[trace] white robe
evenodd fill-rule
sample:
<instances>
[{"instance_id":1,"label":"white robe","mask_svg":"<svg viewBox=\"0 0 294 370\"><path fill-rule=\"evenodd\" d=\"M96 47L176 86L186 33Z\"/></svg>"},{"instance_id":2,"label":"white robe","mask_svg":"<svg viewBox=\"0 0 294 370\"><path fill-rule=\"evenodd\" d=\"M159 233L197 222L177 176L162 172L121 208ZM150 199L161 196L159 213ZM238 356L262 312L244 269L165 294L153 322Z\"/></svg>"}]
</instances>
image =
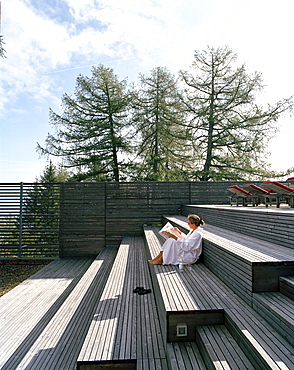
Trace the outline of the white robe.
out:
<instances>
[{"instance_id":1,"label":"white robe","mask_svg":"<svg viewBox=\"0 0 294 370\"><path fill-rule=\"evenodd\" d=\"M170 264L173 265L178 265L181 258L183 264L193 264L198 260L200 255L202 251L202 235L203 229L199 226L195 231L191 230L187 235L181 232L181 237L176 240L172 238L168 238L163 245L161 250L163 251L163 264L166 265Z\"/></svg>"}]
</instances>

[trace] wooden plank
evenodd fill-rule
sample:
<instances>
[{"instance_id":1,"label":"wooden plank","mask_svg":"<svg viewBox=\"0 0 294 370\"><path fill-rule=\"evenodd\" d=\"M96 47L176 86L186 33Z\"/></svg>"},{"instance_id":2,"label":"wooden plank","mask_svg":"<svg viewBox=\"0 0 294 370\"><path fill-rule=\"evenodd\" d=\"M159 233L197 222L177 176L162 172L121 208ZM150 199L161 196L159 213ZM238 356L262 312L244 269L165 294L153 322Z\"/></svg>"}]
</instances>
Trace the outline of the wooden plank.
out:
<instances>
[{"instance_id":1,"label":"wooden plank","mask_svg":"<svg viewBox=\"0 0 294 370\"><path fill-rule=\"evenodd\" d=\"M230 207L220 206L202 206L182 205L182 214L187 215L190 213L199 213L204 220L209 224L229 230L235 231L241 234L248 235L263 240L267 241L290 248L294 249L294 234L293 230L294 214L294 210L289 208L278 210L276 208L270 209L247 208L243 207L238 209Z\"/></svg>"},{"instance_id":2,"label":"wooden plank","mask_svg":"<svg viewBox=\"0 0 294 370\"><path fill-rule=\"evenodd\" d=\"M195 340L195 326L201 322L214 323L219 323L223 321L223 313L221 307L211 294L206 291L205 286L205 277L197 275L193 268L189 271L187 266L183 273L179 272L177 266L153 265L149 267L153 271L154 283L161 295L162 301L162 306L160 309L167 321L161 326L167 333L167 340L172 341L179 340L176 334L176 327L179 322L185 322L188 326L188 334L185 340ZM159 228L149 226L144 228L145 235L152 254L156 255L163 240L158 233ZM195 281L197 281L197 297L192 297L191 292L195 287L193 286Z\"/></svg>"},{"instance_id":3,"label":"wooden plank","mask_svg":"<svg viewBox=\"0 0 294 370\"><path fill-rule=\"evenodd\" d=\"M293 347L284 339L249 306L244 303L240 298L204 266L200 263L196 263L192 268L193 271L198 271L199 275L205 277L205 282L207 286L207 291L214 295L216 300L224 310L225 314L225 324L235 336L237 341L241 343L241 348L245 353L250 352L250 361L259 368L266 369L278 369L280 363L289 368L293 368L293 359L291 353ZM192 298L196 301L199 294L199 287L191 284L191 288L190 293ZM180 322L185 322L182 314ZM191 281L197 281L197 279L188 279Z\"/></svg>"},{"instance_id":4,"label":"wooden plank","mask_svg":"<svg viewBox=\"0 0 294 370\"><path fill-rule=\"evenodd\" d=\"M216 277L212 273L206 272L211 277L206 280L211 290L219 297L220 301L224 308L225 312L225 323L227 327L230 327L230 331L234 332L234 336L238 342L242 343L242 350L246 353L252 353L252 361L258 363L260 368L277 368L276 362L280 361L291 369L293 360L291 354L293 347L282 338L277 332L273 330L272 326L266 323L252 308L247 305L231 291ZM200 267L196 263L195 268ZM256 358L260 359L257 362Z\"/></svg>"},{"instance_id":5,"label":"wooden plank","mask_svg":"<svg viewBox=\"0 0 294 370\"><path fill-rule=\"evenodd\" d=\"M73 183L55 184L57 197L61 188L60 231L60 239L62 251L61 256L79 256L88 252L86 247L118 246L121 239L133 229L134 235L142 235L141 225L145 223L152 223L160 221L162 214L177 214L182 204L229 204L225 194L227 188L232 182L141 182L137 183ZM294 246L293 219L293 213L283 211L277 212L269 211L249 213L241 209L202 206L202 208L189 208L194 214L194 209L208 215L206 221L227 228L232 228L236 231L254 234L261 239L272 240L290 248ZM9 214L18 216L20 191L19 184L0 184L0 193L3 193L5 201L0 206L1 215L6 221ZM39 184L24 184L25 195L35 186L42 186ZM18 231L11 225L9 230ZM113 225L117 231L114 235ZM255 222L251 223L254 216ZM128 224L124 220L129 220ZM99 253L100 249L95 250Z\"/></svg>"},{"instance_id":6,"label":"wooden plank","mask_svg":"<svg viewBox=\"0 0 294 370\"><path fill-rule=\"evenodd\" d=\"M224 293L229 290L224 284L220 282L218 278L212 275L208 282L221 299L225 312L225 324L239 344L242 350L250 356L249 360L259 368L264 369L280 369L277 364L280 363L282 367L288 366L289 370L294 364L291 354L293 347L287 342L264 320L249 306L234 294Z\"/></svg>"},{"instance_id":7,"label":"wooden plank","mask_svg":"<svg viewBox=\"0 0 294 370\"><path fill-rule=\"evenodd\" d=\"M252 262L259 262L264 261L268 262L275 261L293 261L293 251L278 244L267 241L266 242L255 237L243 235L238 233L208 224L206 224L204 228L204 237L212 242L216 240L218 244L224 245L228 250L232 250L234 253L234 249L238 243L236 253L241 257L245 254L247 261L250 257ZM164 219L172 223L180 225L183 229L189 230L188 226L186 222L186 217L182 216L164 216Z\"/></svg>"}]
</instances>

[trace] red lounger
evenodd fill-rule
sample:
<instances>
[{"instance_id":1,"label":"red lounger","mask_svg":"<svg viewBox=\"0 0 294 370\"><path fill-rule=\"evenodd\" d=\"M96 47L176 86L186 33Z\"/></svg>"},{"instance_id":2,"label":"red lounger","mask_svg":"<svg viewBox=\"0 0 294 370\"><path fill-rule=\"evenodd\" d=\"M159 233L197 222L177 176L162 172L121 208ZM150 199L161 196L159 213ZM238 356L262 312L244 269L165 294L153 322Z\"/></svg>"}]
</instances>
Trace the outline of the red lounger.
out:
<instances>
[{"instance_id":1,"label":"red lounger","mask_svg":"<svg viewBox=\"0 0 294 370\"><path fill-rule=\"evenodd\" d=\"M290 195L294 194L294 189L291 188L285 185L275 181L266 181L268 182L263 182L263 185L265 185L265 187L276 192L276 193L286 195Z\"/></svg>"},{"instance_id":2,"label":"red lounger","mask_svg":"<svg viewBox=\"0 0 294 370\"><path fill-rule=\"evenodd\" d=\"M279 195L285 196L285 198L289 199L290 203L290 205L293 209L294 205L294 189L291 188L287 186L276 181L266 181L268 182L263 182L263 185L267 188L274 191Z\"/></svg>"},{"instance_id":3,"label":"red lounger","mask_svg":"<svg viewBox=\"0 0 294 370\"><path fill-rule=\"evenodd\" d=\"M246 201L248 197L252 197L252 194L236 185L232 185L234 186L229 186L227 189L233 193L235 193L230 198L230 205L232 205L232 200L234 197L236 200L236 204L238 207L238 200L241 196L243 206L247 206L247 202ZM235 197L234 196L235 194Z\"/></svg>"},{"instance_id":4,"label":"red lounger","mask_svg":"<svg viewBox=\"0 0 294 370\"><path fill-rule=\"evenodd\" d=\"M286 181L294 185L294 177L291 177L286 180Z\"/></svg>"},{"instance_id":5,"label":"red lounger","mask_svg":"<svg viewBox=\"0 0 294 370\"><path fill-rule=\"evenodd\" d=\"M257 205L261 203L264 203L266 206L267 208L269 203L271 204L270 199L275 199L275 197L276 193L271 190L267 190L260 187L254 184L246 184L241 187L252 194L257 196L256 203Z\"/></svg>"},{"instance_id":6,"label":"red lounger","mask_svg":"<svg viewBox=\"0 0 294 370\"><path fill-rule=\"evenodd\" d=\"M262 195L267 196L265 195L273 194L271 190L267 190L260 187L254 184L247 184L242 186L242 188L243 188L248 191L249 191L253 194L258 195Z\"/></svg>"},{"instance_id":7,"label":"red lounger","mask_svg":"<svg viewBox=\"0 0 294 370\"><path fill-rule=\"evenodd\" d=\"M228 189L229 190L235 194L240 196L245 197L249 195L253 195L251 193L243 189L236 185L232 185L234 186L229 186Z\"/></svg>"}]
</instances>

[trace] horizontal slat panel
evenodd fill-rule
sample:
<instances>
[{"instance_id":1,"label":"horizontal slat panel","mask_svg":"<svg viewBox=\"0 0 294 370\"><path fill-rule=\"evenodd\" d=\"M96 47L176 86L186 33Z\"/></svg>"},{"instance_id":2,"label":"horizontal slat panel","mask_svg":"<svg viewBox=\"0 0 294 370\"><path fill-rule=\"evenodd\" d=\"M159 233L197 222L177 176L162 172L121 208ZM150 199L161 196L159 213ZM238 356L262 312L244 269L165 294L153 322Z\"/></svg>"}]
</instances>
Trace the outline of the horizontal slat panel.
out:
<instances>
[{"instance_id":1,"label":"horizontal slat panel","mask_svg":"<svg viewBox=\"0 0 294 370\"><path fill-rule=\"evenodd\" d=\"M130 234L141 235L143 224L159 224L163 214L181 214L181 205L186 204L208 205L229 205L228 193L227 187L234 184L242 185L246 182L235 182L222 181L218 182L142 182L76 183L32 184L0 184L0 245L32 244L53 244L60 244L63 256L69 243L73 253L72 239L74 238L78 256L82 247L83 253L88 243L91 248L94 239L99 240L99 245L109 246L118 245L123 237ZM258 234L257 238L277 238L282 245L294 245L293 226L293 216L283 215L282 221L272 215L267 216L254 213L256 222L252 223L252 216L248 217L240 210L226 214L219 210L213 213L203 207L202 216L208 223L224 227L230 226L233 231L241 232L245 229ZM31 200L36 195L39 202L34 210ZM44 199L49 200L50 204L49 211L45 208L43 203ZM20 225L19 210L23 205L22 224ZM185 209L185 211L194 213L194 209ZM20 229L22 233L22 241L19 234ZM233 211L231 206L229 211ZM21 193L23 197L21 202Z\"/></svg>"}]
</instances>

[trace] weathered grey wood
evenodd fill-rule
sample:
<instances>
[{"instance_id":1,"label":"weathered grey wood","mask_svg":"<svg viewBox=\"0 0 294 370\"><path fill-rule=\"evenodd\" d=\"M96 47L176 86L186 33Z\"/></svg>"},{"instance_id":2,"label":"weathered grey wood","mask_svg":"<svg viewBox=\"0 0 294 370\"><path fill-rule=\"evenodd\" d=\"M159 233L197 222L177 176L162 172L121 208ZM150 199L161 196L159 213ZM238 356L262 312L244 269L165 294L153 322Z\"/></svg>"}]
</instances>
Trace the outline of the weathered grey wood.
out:
<instances>
[{"instance_id":1,"label":"weathered grey wood","mask_svg":"<svg viewBox=\"0 0 294 370\"><path fill-rule=\"evenodd\" d=\"M227 284L228 286L249 304L251 304L252 296L252 292L273 291L279 291L279 277L284 276L293 275L294 271L294 256L293 249L276 244L246 235L239 234L233 231L206 224L203 235L203 254L202 259L205 265ZM175 225L179 225L184 230L188 231L188 227L185 216L164 216L164 222L168 221Z\"/></svg>"},{"instance_id":2,"label":"weathered grey wood","mask_svg":"<svg viewBox=\"0 0 294 370\"><path fill-rule=\"evenodd\" d=\"M257 313L249 306L229 289L215 276L212 273L207 281L211 289L219 298L224 309L225 315L225 325L238 343L252 364L258 369L279 369L278 365L279 361L289 367L289 369L293 367L293 360L292 355L293 347L269 324ZM195 267L201 268L201 266L196 264Z\"/></svg>"},{"instance_id":3,"label":"weathered grey wood","mask_svg":"<svg viewBox=\"0 0 294 370\"><path fill-rule=\"evenodd\" d=\"M140 295L133 293L134 287L139 286L153 289L148 269L144 241L141 237L124 237L120 246L110 274L101 297L95 308L94 314L84 343L78 358L78 369L83 369L94 364L106 365L108 361L114 361L118 365L126 361L133 360L139 363L139 367L147 369L151 363L156 363L164 369L166 364L166 359L155 302L153 294Z\"/></svg>"},{"instance_id":4,"label":"weathered grey wood","mask_svg":"<svg viewBox=\"0 0 294 370\"><path fill-rule=\"evenodd\" d=\"M156 358L158 359L150 359L147 358L143 359L138 359L136 365L136 369L139 370L149 370L153 369L164 370L168 370L169 368L166 359Z\"/></svg>"},{"instance_id":5,"label":"weathered grey wood","mask_svg":"<svg viewBox=\"0 0 294 370\"><path fill-rule=\"evenodd\" d=\"M203 358L208 369L215 369L250 370L255 370L255 367L250 362L244 352L242 351L237 343L224 325L211 325L207 326L198 326L196 329L196 337L197 343Z\"/></svg>"},{"instance_id":6,"label":"weathered grey wood","mask_svg":"<svg viewBox=\"0 0 294 370\"><path fill-rule=\"evenodd\" d=\"M207 370L207 368L200 353L198 348L195 342L174 342L167 344L167 352L169 364L171 370Z\"/></svg>"},{"instance_id":7,"label":"weathered grey wood","mask_svg":"<svg viewBox=\"0 0 294 370\"><path fill-rule=\"evenodd\" d=\"M286 277L280 277L280 289L281 293L282 293L293 300L294 300L294 276L290 276Z\"/></svg>"},{"instance_id":8,"label":"weathered grey wood","mask_svg":"<svg viewBox=\"0 0 294 370\"><path fill-rule=\"evenodd\" d=\"M188 335L185 339L190 341L195 339L195 325L200 322L210 324L222 322L223 318L222 308L214 298L213 295L208 296L205 279L194 270L188 271L188 266L183 273L179 272L177 266L165 265L151 265L150 268L153 278L153 283L156 288L157 295L156 295L161 317L166 317L166 320L162 320L162 331L167 333L167 341L175 341L179 339L176 336L176 329L177 323L186 322L188 326ZM159 227L146 226L144 229L145 236L151 253L151 258L154 258L159 252L163 240L158 233ZM195 281L197 281L198 289L197 297L193 299L190 294ZM190 282L191 276L193 276Z\"/></svg>"},{"instance_id":9,"label":"weathered grey wood","mask_svg":"<svg viewBox=\"0 0 294 370\"><path fill-rule=\"evenodd\" d=\"M207 205L203 206L197 205L182 205L181 209L184 216L195 213L198 214L210 225L219 227L236 232L240 235L243 234L283 246L290 248L294 248L294 209L286 207L278 209L274 207L270 208L246 207L238 207Z\"/></svg>"},{"instance_id":10,"label":"weathered grey wood","mask_svg":"<svg viewBox=\"0 0 294 370\"><path fill-rule=\"evenodd\" d=\"M257 313L241 299L231 291L215 276L211 273L211 277L208 281L210 288L221 300L225 314L225 325L233 336L256 369L279 369L278 362L291 369L293 366L293 360L292 355L293 347L269 324Z\"/></svg>"},{"instance_id":11,"label":"weathered grey wood","mask_svg":"<svg viewBox=\"0 0 294 370\"><path fill-rule=\"evenodd\" d=\"M58 183L49 185L54 186L56 198L60 203L59 241L61 257L68 257L84 255L94 257L99 253L104 246L118 246L122 238L127 234L142 235L142 224L153 224L160 221L162 214L179 214L181 205L185 204L208 205L229 205L227 186L236 184L241 186L245 182L159 182L81 183ZM284 245L290 244L294 246L293 225L293 210L292 208L292 226L288 226L291 219L279 222L279 214L285 213L285 209L282 207L275 223L275 228L259 227L265 220L264 215L256 213L257 221L253 224L241 208L237 210L233 207L228 206L233 212L233 220L227 214L225 223L221 208L218 208L216 215L209 214L206 221L213 224L212 220L218 213L220 217L215 224L225 227L230 224L239 226L238 232L242 232L243 228L250 229L250 233L258 233L260 238L274 237ZM18 234L18 230L13 222L8 220L10 216L17 218L19 213L20 184L0 184L0 197L4 200L0 204L0 224L6 225L0 229L13 245ZM26 196L33 187L39 187L45 184L23 184ZM58 241L56 227L45 232L56 235L56 244ZM6 246L0 244L0 257L7 257L7 251L1 254L2 247ZM38 227L30 228L30 235L38 231ZM244 207L250 211L254 209L261 211L260 207ZM273 210L278 210L274 207L266 211L274 217ZM29 244L35 243L32 238L23 243ZM205 215L208 210L206 205L201 211ZM27 254L26 257L32 257L35 250L31 250L31 254ZM53 257L53 250L49 251ZM291 210L288 206L287 210Z\"/></svg>"},{"instance_id":12,"label":"weathered grey wood","mask_svg":"<svg viewBox=\"0 0 294 370\"><path fill-rule=\"evenodd\" d=\"M209 298L213 297L224 310L224 324L239 344L242 350L256 369L280 369L280 364L286 368L291 369L294 365L294 360L292 354L293 346L288 342L269 324L248 305L230 289L217 277L202 264L198 262L192 266L192 271L200 277L204 279ZM198 283L198 280L193 278L193 272L188 280L185 280L186 285L189 281L191 285L190 295L192 300L197 302L199 294L199 288L198 284L192 284L193 280ZM151 254L153 252L151 247ZM164 295L162 299L164 302Z\"/></svg>"},{"instance_id":13,"label":"weathered grey wood","mask_svg":"<svg viewBox=\"0 0 294 370\"><path fill-rule=\"evenodd\" d=\"M82 276L87 270L92 262L91 258L84 258L79 260L71 259L55 260L28 279L0 298L0 304L1 316L4 320L4 325L1 329L1 341L0 346L1 350L0 361L0 365L1 369L10 369L15 367L21 360L69 296L78 283Z\"/></svg>"},{"instance_id":14,"label":"weathered grey wood","mask_svg":"<svg viewBox=\"0 0 294 370\"><path fill-rule=\"evenodd\" d=\"M60 223L60 245L62 257L71 256L82 256L80 255L96 256L105 245L105 183L63 183L61 186L61 200Z\"/></svg>"},{"instance_id":15,"label":"weathered grey wood","mask_svg":"<svg viewBox=\"0 0 294 370\"><path fill-rule=\"evenodd\" d=\"M54 368L60 368L75 369L77 357L82 345L83 339L85 337L93 311L95 301L99 299L104 285L117 251L116 248L109 248L103 250L84 274L75 288L35 343L30 350L19 366L21 368L24 366L29 369L42 370ZM44 349L50 348L50 351Z\"/></svg>"},{"instance_id":16,"label":"weathered grey wood","mask_svg":"<svg viewBox=\"0 0 294 370\"><path fill-rule=\"evenodd\" d=\"M253 294L253 308L267 321L294 347L294 301L286 296L279 292L268 292L266 293L257 293Z\"/></svg>"}]
</instances>

